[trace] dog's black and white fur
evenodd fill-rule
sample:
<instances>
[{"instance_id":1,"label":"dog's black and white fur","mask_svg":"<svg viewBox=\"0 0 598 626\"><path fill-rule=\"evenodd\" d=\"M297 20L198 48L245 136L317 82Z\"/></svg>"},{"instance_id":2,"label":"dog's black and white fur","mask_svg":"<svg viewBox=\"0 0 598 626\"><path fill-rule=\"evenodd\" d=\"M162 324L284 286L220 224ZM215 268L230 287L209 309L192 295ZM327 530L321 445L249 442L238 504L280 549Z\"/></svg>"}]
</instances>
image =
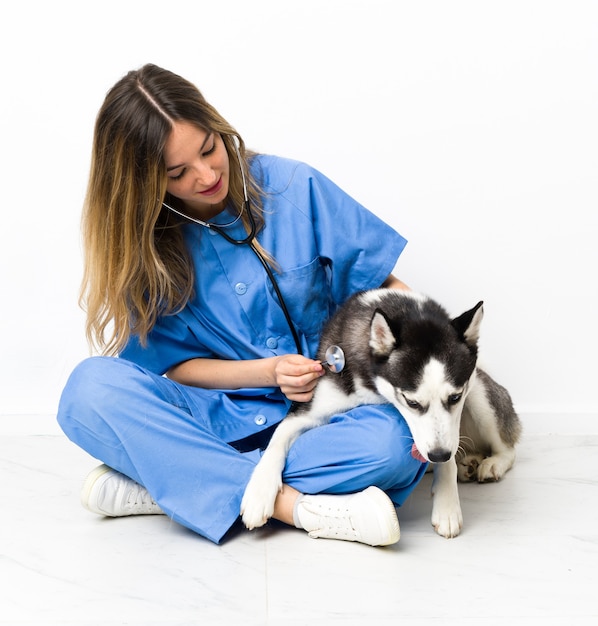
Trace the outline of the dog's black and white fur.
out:
<instances>
[{"instance_id":1,"label":"dog's black and white fur","mask_svg":"<svg viewBox=\"0 0 598 626\"><path fill-rule=\"evenodd\" d=\"M462 516L456 480L498 481L512 467L521 426L508 392L477 367L479 330L483 315L482 302L453 320L436 301L416 292L390 289L378 289L354 295L331 319L321 337L318 358L325 363L325 350L332 345L340 346L345 353L346 365L340 373L327 372L320 380L311 402L296 405L278 427L246 487L241 508L242 519L249 529L261 526L272 516L275 500L282 485L282 474L289 448L301 433L327 422L332 415L362 404L392 403L405 418L414 440L412 454L432 463L434 468L432 525L440 536L456 537L462 528Z\"/></svg>"}]
</instances>

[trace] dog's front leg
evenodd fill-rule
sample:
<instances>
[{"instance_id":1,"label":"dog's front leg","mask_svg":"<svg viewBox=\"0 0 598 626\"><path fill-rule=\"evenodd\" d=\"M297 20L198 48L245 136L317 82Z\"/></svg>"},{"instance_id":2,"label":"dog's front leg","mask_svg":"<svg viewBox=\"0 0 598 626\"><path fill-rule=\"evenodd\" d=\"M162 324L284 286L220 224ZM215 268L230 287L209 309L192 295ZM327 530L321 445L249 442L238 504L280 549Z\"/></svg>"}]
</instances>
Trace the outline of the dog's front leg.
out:
<instances>
[{"instance_id":1,"label":"dog's front leg","mask_svg":"<svg viewBox=\"0 0 598 626\"><path fill-rule=\"evenodd\" d=\"M457 465L454 458L444 463L434 465L434 477L432 486L433 506L431 522L437 533L443 537L450 538L458 536L461 530L463 522L457 483Z\"/></svg>"},{"instance_id":2,"label":"dog's front leg","mask_svg":"<svg viewBox=\"0 0 598 626\"><path fill-rule=\"evenodd\" d=\"M306 415L289 415L280 423L262 456L255 468L245 490L241 505L241 513L244 524L250 530L264 525L274 512L274 507L277 496L282 488L282 475L286 462L286 458L289 448L301 433L315 426L313 419Z\"/></svg>"}]
</instances>

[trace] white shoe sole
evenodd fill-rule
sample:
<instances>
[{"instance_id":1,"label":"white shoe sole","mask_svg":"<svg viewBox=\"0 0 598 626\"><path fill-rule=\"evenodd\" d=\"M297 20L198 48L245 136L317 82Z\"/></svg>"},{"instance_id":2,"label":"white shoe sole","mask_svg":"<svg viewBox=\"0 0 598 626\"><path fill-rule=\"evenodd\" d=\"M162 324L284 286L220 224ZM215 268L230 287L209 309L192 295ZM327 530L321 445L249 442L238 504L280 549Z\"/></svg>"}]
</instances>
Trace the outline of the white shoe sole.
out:
<instances>
[{"instance_id":1,"label":"white shoe sole","mask_svg":"<svg viewBox=\"0 0 598 626\"><path fill-rule=\"evenodd\" d=\"M102 516L108 516L107 513L91 505L91 503L98 500L94 496L94 491L100 488L103 481L100 479L108 473L115 471L103 463L90 472L85 479L81 494L81 503L83 507L89 511Z\"/></svg>"}]
</instances>

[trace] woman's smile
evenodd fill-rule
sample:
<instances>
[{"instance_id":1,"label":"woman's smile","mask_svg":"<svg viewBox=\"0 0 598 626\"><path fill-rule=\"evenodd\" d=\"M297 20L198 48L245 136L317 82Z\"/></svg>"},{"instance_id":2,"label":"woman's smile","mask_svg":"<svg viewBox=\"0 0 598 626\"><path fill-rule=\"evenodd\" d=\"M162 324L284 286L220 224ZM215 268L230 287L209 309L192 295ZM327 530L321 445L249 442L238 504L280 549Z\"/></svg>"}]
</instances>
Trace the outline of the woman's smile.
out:
<instances>
[{"instance_id":1,"label":"woman's smile","mask_svg":"<svg viewBox=\"0 0 598 626\"><path fill-rule=\"evenodd\" d=\"M198 193L203 196L211 196L218 193L221 190L223 183L222 175L216 183L211 187L203 191L199 192Z\"/></svg>"}]
</instances>

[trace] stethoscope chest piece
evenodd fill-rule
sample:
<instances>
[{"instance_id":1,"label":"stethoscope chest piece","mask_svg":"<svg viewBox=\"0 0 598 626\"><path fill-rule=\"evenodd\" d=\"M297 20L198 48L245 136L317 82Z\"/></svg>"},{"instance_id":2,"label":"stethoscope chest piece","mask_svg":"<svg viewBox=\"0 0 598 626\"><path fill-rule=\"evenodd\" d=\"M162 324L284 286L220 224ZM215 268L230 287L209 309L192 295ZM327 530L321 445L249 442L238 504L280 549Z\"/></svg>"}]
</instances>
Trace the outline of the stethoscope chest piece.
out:
<instances>
[{"instance_id":1,"label":"stethoscope chest piece","mask_svg":"<svg viewBox=\"0 0 598 626\"><path fill-rule=\"evenodd\" d=\"M345 365L345 356L343 351L341 347L335 345L331 345L326 351L325 355L326 359L326 363L332 373L340 373L344 369Z\"/></svg>"}]
</instances>

